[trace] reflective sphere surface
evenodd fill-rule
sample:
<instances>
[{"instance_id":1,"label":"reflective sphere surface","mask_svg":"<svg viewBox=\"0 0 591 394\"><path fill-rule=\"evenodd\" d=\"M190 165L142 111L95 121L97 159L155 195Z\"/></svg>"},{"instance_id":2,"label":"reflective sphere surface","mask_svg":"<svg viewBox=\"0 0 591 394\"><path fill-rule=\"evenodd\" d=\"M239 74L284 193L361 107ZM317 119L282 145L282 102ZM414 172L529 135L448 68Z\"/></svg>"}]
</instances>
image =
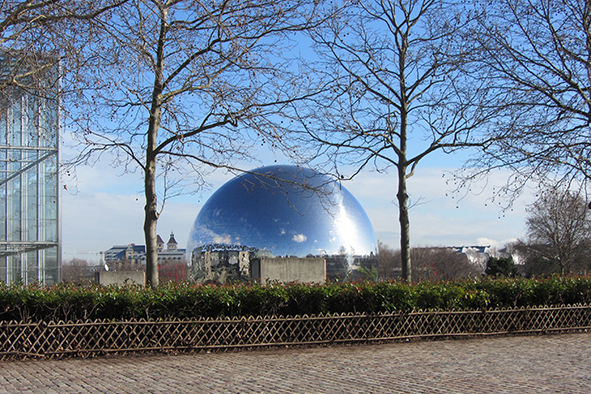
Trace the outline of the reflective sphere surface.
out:
<instances>
[{"instance_id":1,"label":"reflective sphere surface","mask_svg":"<svg viewBox=\"0 0 591 394\"><path fill-rule=\"evenodd\" d=\"M216 191L201 209L193 225L188 242L188 252L196 248L214 244L233 245L257 249L267 256L293 256L298 257L336 255L358 256L376 254L376 241L370 220L359 203L346 189L329 177L306 168L284 165L259 168L230 180Z\"/></svg>"}]
</instances>

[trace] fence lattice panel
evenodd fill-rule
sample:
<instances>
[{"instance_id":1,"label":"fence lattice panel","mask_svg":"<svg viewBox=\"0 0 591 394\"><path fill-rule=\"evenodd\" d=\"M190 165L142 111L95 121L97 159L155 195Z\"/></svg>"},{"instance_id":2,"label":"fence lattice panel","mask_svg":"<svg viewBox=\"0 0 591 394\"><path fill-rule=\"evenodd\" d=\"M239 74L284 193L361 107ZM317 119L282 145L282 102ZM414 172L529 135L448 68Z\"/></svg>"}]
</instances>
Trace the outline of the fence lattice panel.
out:
<instances>
[{"instance_id":1,"label":"fence lattice panel","mask_svg":"<svg viewBox=\"0 0 591 394\"><path fill-rule=\"evenodd\" d=\"M365 315L332 315L284 317L248 317L230 319L176 320L163 321L159 320L48 322L31 323L13 322L0 322L0 359L39 357L89 356L98 354L151 351L179 351L228 348L317 344L368 341L380 341L412 338L455 337L453 336L586 330L591 328L591 305L548 307L478 311L435 311Z\"/></svg>"}]
</instances>

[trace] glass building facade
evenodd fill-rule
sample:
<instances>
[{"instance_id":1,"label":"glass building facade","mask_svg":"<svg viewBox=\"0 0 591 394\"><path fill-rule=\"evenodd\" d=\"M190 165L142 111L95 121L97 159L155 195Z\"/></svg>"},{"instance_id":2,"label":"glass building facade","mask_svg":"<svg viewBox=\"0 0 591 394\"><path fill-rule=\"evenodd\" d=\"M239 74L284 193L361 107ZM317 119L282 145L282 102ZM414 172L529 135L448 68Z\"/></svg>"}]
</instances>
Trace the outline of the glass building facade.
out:
<instances>
[{"instance_id":1,"label":"glass building facade","mask_svg":"<svg viewBox=\"0 0 591 394\"><path fill-rule=\"evenodd\" d=\"M57 99L46 94L36 94L17 88L5 88L0 99L0 281L7 283L21 282L27 284L35 282L50 285L60 281L61 267L61 240L58 160L59 156L59 112ZM2 78L9 74L14 63L5 56L0 56L0 63Z\"/></svg>"}]
</instances>

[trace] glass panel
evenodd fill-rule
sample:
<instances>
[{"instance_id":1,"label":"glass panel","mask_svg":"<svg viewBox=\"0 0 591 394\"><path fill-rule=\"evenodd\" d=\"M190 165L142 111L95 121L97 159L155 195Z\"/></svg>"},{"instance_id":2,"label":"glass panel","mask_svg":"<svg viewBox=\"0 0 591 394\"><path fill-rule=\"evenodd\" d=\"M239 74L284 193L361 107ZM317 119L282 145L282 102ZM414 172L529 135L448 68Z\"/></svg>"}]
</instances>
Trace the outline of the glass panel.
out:
<instances>
[{"instance_id":1,"label":"glass panel","mask_svg":"<svg viewBox=\"0 0 591 394\"><path fill-rule=\"evenodd\" d=\"M6 233L7 217L6 208L7 210L6 191L6 185L0 185L0 241L6 241Z\"/></svg>"},{"instance_id":2,"label":"glass panel","mask_svg":"<svg viewBox=\"0 0 591 394\"><path fill-rule=\"evenodd\" d=\"M42 259L44 262L44 269L42 273L44 277L42 280L44 284L49 285L56 284L59 280L59 266L57 252L57 247L54 247L43 250L41 253L43 254Z\"/></svg>"},{"instance_id":3,"label":"glass panel","mask_svg":"<svg viewBox=\"0 0 591 394\"><path fill-rule=\"evenodd\" d=\"M7 261L6 257L0 257L0 281L7 283Z\"/></svg>"},{"instance_id":4,"label":"glass panel","mask_svg":"<svg viewBox=\"0 0 591 394\"><path fill-rule=\"evenodd\" d=\"M0 258L0 280L10 283L21 279L28 283L38 280L48 284L57 282L59 278L61 259L58 254L59 230L57 157L59 122L57 101L50 100L13 89L7 100L0 102L0 145L0 189L0 240L9 243L1 249L15 253L7 257ZM36 241L55 243L50 249L30 250L37 247ZM0 59L6 67L10 67L10 59ZM36 161L49 154L49 158L39 163ZM12 177L9 181L2 183L8 177ZM26 171L22 170L28 166L32 167ZM55 153L46 148L56 149ZM42 249L49 245L41 245Z\"/></svg>"},{"instance_id":5,"label":"glass panel","mask_svg":"<svg viewBox=\"0 0 591 394\"><path fill-rule=\"evenodd\" d=\"M9 144L13 146L21 146L22 132L22 122L21 101L16 99L12 106L12 120L11 124L12 128L9 132L10 134L9 140Z\"/></svg>"}]
</instances>

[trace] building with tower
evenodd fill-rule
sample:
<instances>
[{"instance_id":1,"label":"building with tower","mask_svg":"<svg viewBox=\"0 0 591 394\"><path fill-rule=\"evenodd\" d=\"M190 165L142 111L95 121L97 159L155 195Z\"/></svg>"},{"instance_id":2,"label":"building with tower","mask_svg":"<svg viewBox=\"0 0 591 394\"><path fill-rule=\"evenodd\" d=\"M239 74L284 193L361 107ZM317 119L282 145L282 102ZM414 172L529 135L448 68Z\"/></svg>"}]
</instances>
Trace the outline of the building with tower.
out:
<instances>
[{"instance_id":1,"label":"building with tower","mask_svg":"<svg viewBox=\"0 0 591 394\"><path fill-rule=\"evenodd\" d=\"M105 263L112 269L120 269L124 267L127 269L144 269L146 258L146 249L145 245L127 244L129 245L116 245L104 252ZM187 249L180 249L172 231L170 237L166 244L159 234L157 237L158 259L159 264L163 264L169 262L186 262L185 255Z\"/></svg>"},{"instance_id":2,"label":"building with tower","mask_svg":"<svg viewBox=\"0 0 591 394\"><path fill-rule=\"evenodd\" d=\"M158 235L158 259L159 263L169 261L185 261L186 249L179 249L177 241L175 239L174 234L175 233L171 232L170 237L166 245L166 250L164 247L164 243L161 237Z\"/></svg>"}]
</instances>

